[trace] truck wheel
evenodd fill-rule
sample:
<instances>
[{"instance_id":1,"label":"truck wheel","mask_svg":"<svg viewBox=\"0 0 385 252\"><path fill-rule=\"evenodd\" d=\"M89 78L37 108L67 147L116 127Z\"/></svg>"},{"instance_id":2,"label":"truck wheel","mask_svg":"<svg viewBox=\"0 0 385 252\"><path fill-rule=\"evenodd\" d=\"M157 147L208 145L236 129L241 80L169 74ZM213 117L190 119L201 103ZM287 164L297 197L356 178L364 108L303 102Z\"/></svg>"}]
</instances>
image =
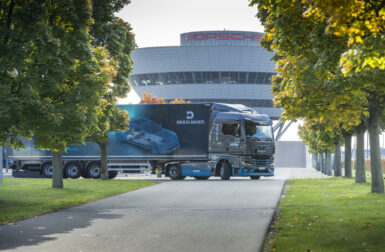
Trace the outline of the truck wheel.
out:
<instances>
[{"instance_id":1,"label":"truck wheel","mask_svg":"<svg viewBox=\"0 0 385 252\"><path fill-rule=\"evenodd\" d=\"M182 171L180 166L175 164L171 165L170 164L169 171L169 177L173 180L180 180L186 178L182 176Z\"/></svg>"},{"instance_id":2,"label":"truck wheel","mask_svg":"<svg viewBox=\"0 0 385 252\"><path fill-rule=\"evenodd\" d=\"M66 176L69 178L76 179L80 177L82 173L82 168L80 164L81 163L75 162L70 162L66 164L65 167L64 171Z\"/></svg>"},{"instance_id":3,"label":"truck wheel","mask_svg":"<svg viewBox=\"0 0 385 252\"><path fill-rule=\"evenodd\" d=\"M118 175L118 171L108 171L108 179L113 179Z\"/></svg>"},{"instance_id":4,"label":"truck wheel","mask_svg":"<svg viewBox=\"0 0 385 252\"><path fill-rule=\"evenodd\" d=\"M251 176L249 177L253 180L259 180L260 178L260 176Z\"/></svg>"},{"instance_id":5,"label":"truck wheel","mask_svg":"<svg viewBox=\"0 0 385 252\"><path fill-rule=\"evenodd\" d=\"M100 164L95 162L89 165L87 169L87 173L90 179L91 178L96 179L100 178L101 174Z\"/></svg>"},{"instance_id":6,"label":"truck wheel","mask_svg":"<svg viewBox=\"0 0 385 252\"><path fill-rule=\"evenodd\" d=\"M210 176L207 176L203 177L193 177L197 180L206 180L210 178Z\"/></svg>"},{"instance_id":7,"label":"truck wheel","mask_svg":"<svg viewBox=\"0 0 385 252\"><path fill-rule=\"evenodd\" d=\"M45 163L44 163L41 169L42 169L42 173L44 177L48 178L52 178L53 172L53 167L51 162L47 162Z\"/></svg>"},{"instance_id":8,"label":"truck wheel","mask_svg":"<svg viewBox=\"0 0 385 252\"><path fill-rule=\"evenodd\" d=\"M230 179L231 165L227 162L223 161L225 162L221 162L220 169L220 176L222 180L228 180Z\"/></svg>"}]
</instances>

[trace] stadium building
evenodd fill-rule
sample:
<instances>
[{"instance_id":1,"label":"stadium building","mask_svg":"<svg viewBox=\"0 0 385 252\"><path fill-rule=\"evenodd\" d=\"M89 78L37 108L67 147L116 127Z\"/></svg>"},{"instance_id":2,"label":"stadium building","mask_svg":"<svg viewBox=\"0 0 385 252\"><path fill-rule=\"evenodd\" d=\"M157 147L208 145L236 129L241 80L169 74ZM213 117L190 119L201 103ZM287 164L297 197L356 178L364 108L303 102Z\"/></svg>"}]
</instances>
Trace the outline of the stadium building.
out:
<instances>
[{"instance_id":1,"label":"stadium building","mask_svg":"<svg viewBox=\"0 0 385 252\"><path fill-rule=\"evenodd\" d=\"M130 79L130 84L140 97L146 92L158 97L163 97L166 101L181 97L192 102L216 102L236 104L243 104L252 108L261 113L267 114L274 119L279 119L282 109L273 108L271 89L271 78L274 73L275 63L270 60L273 55L260 46L259 42L263 35L262 33L242 31L225 31L204 31L184 33L180 35L180 46L174 46L139 48L132 53L134 67Z\"/></svg>"}]
</instances>

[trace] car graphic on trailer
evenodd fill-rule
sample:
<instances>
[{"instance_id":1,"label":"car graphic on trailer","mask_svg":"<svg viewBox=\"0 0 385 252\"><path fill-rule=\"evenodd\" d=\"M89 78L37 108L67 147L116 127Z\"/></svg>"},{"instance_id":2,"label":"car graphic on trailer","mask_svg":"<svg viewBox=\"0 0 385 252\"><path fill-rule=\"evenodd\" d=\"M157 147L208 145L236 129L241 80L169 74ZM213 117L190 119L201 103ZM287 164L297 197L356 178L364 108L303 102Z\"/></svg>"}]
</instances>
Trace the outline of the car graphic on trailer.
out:
<instances>
[{"instance_id":1,"label":"car graphic on trailer","mask_svg":"<svg viewBox=\"0 0 385 252\"><path fill-rule=\"evenodd\" d=\"M152 154L170 154L181 146L178 137L176 133L170 130L164 128L159 124L147 118L143 117L136 117L131 119L130 118L129 128L130 129L123 133L121 139L123 142L131 144L147 150L151 151Z\"/></svg>"}]
</instances>

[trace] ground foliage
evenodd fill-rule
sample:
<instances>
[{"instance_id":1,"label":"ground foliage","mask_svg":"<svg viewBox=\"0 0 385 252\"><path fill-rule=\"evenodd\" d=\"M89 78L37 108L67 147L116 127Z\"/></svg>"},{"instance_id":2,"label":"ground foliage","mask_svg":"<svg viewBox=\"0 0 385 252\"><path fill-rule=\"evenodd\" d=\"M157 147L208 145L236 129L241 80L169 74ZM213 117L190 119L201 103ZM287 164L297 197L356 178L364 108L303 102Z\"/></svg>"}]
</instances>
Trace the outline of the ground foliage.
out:
<instances>
[{"instance_id":1,"label":"ground foliage","mask_svg":"<svg viewBox=\"0 0 385 252\"><path fill-rule=\"evenodd\" d=\"M290 180L288 189L285 196L280 205L277 221L273 226L274 232L267 239L265 246L265 251L377 251L385 245L382 233L385 225L385 195L368 193L371 184L354 184L354 179L340 178L331 178L329 179L302 179Z\"/></svg>"}]
</instances>

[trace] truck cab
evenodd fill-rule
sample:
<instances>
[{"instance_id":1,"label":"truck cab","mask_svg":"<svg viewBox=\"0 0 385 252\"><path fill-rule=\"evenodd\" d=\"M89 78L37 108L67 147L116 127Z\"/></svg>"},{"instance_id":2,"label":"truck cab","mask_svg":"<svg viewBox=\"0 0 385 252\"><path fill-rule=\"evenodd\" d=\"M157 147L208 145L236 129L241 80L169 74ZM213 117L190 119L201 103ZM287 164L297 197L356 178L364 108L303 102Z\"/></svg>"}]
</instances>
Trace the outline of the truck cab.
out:
<instances>
[{"instance_id":1,"label":"truck cab","mask_svg":"<svg viewBox=\"0 0 385 252\"><path fill-rule=\"evenodd\" d=\"M249 176L253 179L258 179L262 176L274 176L274 138L271 119L267 115L262 115L248 108L241 105L229 109L227 104L227 110L223 109L218 112L213 114L209 137L209 162L211 169L213 175L219 176L223 179L228 179L232 176Z\"/></svg>"}]
</instances>

